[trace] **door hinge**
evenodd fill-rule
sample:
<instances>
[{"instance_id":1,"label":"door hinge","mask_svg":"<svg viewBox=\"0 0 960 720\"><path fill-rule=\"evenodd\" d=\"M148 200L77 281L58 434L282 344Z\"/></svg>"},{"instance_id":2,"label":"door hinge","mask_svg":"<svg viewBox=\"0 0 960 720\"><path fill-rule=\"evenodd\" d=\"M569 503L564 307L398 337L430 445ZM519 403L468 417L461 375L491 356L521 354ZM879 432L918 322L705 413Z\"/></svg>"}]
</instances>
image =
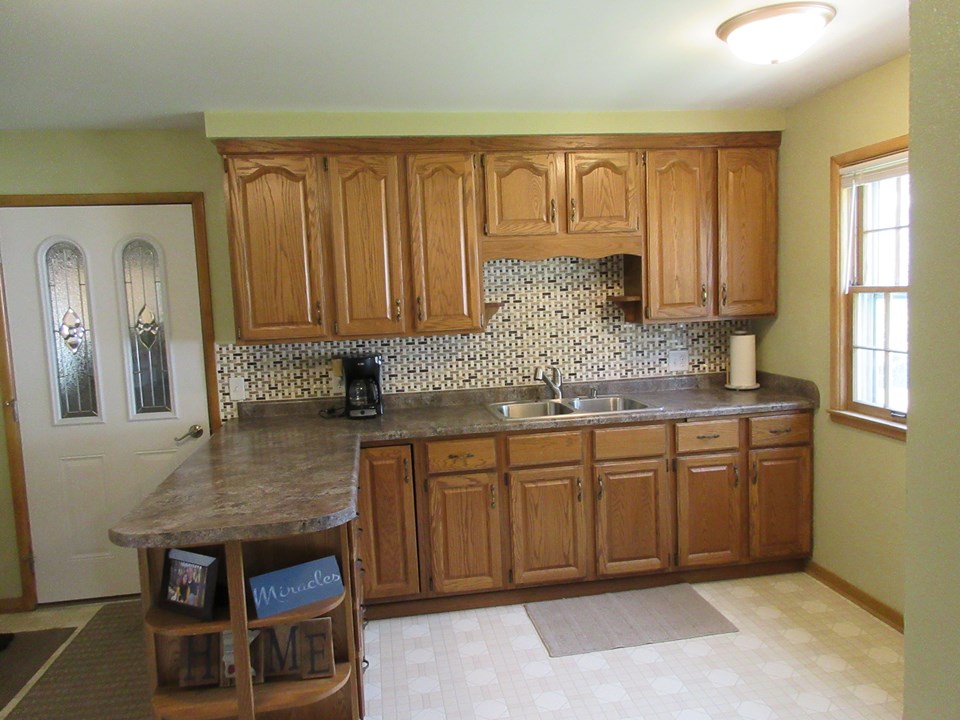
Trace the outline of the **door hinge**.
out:
<instances>
[{"instance_id":1,"label":"door hinge","mask_svg":"<svg viewBox=\"0 0 960 720\"><path fill-rule=\"evenodd\" d=\"M327 172L329 168L328 157L324 156L322 161L323 169L326 173Z\"/></svg>"},{"instance_id":2,"label":"door hinge","mask_svg":"<svg viewBox=\"0 0 960 720\"><path fill-rule=\"evenodd\" d=\"M508 571L508 582L512 584L514 581L513 573L513 569L511 567Z\"/></svg>"},{"instance_id":3,"label":"door hinge","mask_svg":"<svg viewBox=\"0 0 960 720\"><path fill-rule=\"evenodd\" d=\"M18 402L16 398L4 401L3 405L7 407L11 408L13 422L19 424L19 415Z\"/></svg>"}]
</instances>

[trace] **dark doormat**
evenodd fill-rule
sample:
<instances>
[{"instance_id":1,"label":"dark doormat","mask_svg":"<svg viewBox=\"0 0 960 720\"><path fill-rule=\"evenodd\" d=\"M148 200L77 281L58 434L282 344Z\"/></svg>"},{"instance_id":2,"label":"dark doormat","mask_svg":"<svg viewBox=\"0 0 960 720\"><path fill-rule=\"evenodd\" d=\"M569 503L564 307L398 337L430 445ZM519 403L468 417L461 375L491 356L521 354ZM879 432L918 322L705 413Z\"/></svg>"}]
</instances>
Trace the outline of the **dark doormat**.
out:
<instances>
[{"instance_id":1,"label":"dark doormat","mask_svg":"<svg viewBox=\"0 0 960 720\"><path fill-rule=\"evenodd\" d=\"M737 632L737 628L688 584L670 586L591 596L531 603L524 606L552 658L718 634Z\"/></svg>"},{"instance_id":2,"label":"dark doormat","mask_svg":"<svg viewBox=\"0 0 960 720\"><path fill-rule=\"evenodd\" d=\"M35 674L75 631L75 628L57 628L39 631L17 632L8 646L0 654L0 709L4 708L17 694Z\"/></svg>"},{"instance_id":3,"label":"dark doormat","mask_svg":"<svg viewBox=\"0 0 960 720\"><path fill-rule=\"evenodd\" d=\"M150 720L151 716L141 602L137 600L111 603L103 607L87 624L8 716L9 720Z\"/></svg>"}]
</instances>

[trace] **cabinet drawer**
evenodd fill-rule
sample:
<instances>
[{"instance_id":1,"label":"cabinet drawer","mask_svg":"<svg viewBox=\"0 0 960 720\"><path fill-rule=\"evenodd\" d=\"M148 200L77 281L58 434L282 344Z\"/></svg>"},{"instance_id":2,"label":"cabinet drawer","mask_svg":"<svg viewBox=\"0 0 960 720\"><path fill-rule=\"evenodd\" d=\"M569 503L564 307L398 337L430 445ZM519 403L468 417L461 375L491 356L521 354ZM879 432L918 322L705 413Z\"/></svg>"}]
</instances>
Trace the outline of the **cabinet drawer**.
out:
<instances>
[{"instance_id":1,"label":"cabinet drawer","mask_svg":"<svg viewBox=\"0 0 960 720\"><path fill-rule=\"evenodd\" d=\"M509 465L514 466L555 464L562 463L580 463L582 459L582 438L580 432L560 432L556 433L541 433L508 437L507 442Z\"/></svg>"},{"instance_id":2,"label":"cabinet drawer","mask_svg":"<svg viewBox=\"0 0 960 720\"><path fill-rule=\"evenodd\" d=\"M677 453L683 453L735 449L739 448L739 421L735 419L716 420L681 423L676 424L676 431Z\"/></svg>"},{"instance_id":3,"label":"cabinet drawer","mask_svg":"<svg viewBox=\"0 0 960 720\"><path fill-rule=\"evenodd\" d=\"M604 460L658 456L666 454L666 427L662 424L637 427L626 427L602 429L594 431L595 448L594 452L596 460Z\"/></svg>"},{"instance_id":4,"label":"cabinet drawer","mask_svg":"<svg viewBox=\"0 0 960 720\"><path fill-rule=\"evenodd\" d=\"M794 413L781 415L750 418L749 422L751 447L759 447L781 445L810 443L811 437L811 416L807 413Z\"/></svg>"},{"instance_id":5,"label":"cabinet drawer","mask_svg":"<svg viewBox=\"0 0 960 720\"><path fill-rule=\"evenodd\" d=\"M462 439L430 442L426 443L428 474L494 468L496 467L496 448L494 438Z\"/></svg>"}]
</instances>

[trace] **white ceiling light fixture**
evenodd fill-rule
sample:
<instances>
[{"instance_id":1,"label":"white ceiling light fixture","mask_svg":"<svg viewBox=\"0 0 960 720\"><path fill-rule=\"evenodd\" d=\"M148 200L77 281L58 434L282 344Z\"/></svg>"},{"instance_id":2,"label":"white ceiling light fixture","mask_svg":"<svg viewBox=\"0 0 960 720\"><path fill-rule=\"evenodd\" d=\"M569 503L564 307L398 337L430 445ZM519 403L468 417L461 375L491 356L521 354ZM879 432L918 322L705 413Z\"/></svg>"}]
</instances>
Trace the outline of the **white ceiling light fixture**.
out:
<instances>
[{"instance_id":1,"label":"white ceiling light fixture","mask_svg":"<svg viewBox=\"0 0 960 720\"><path fill-rule=\"evenodd\" d=\"M793 2L764 7L742 13L721 24L717 30L717 36L728 44L735 55L748 62L759 64L775 64L787 61L799 55L812 45L836 14L835 8L825 3L811 2Z\"/></svg>"}]
</instances>

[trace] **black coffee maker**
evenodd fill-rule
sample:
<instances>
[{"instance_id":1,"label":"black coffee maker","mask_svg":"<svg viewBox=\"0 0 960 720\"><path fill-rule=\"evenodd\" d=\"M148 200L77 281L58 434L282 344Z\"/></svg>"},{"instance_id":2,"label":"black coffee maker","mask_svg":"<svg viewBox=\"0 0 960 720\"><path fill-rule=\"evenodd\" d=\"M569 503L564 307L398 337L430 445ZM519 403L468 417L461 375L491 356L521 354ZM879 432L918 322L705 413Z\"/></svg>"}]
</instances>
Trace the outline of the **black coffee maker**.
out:
<instances>
[{"instance_id":1,"label":"black coffee maker","mask_svg":"<svg viewBox=\"0 0 960 720\"><path fill-rule=\"evenodd\" d=\"M364 418L380 416L383 412L381 374L382 356L378 354L343 356L342 361L346 393L345 416L352 418Z\"/></svg>"}]
</instances>

